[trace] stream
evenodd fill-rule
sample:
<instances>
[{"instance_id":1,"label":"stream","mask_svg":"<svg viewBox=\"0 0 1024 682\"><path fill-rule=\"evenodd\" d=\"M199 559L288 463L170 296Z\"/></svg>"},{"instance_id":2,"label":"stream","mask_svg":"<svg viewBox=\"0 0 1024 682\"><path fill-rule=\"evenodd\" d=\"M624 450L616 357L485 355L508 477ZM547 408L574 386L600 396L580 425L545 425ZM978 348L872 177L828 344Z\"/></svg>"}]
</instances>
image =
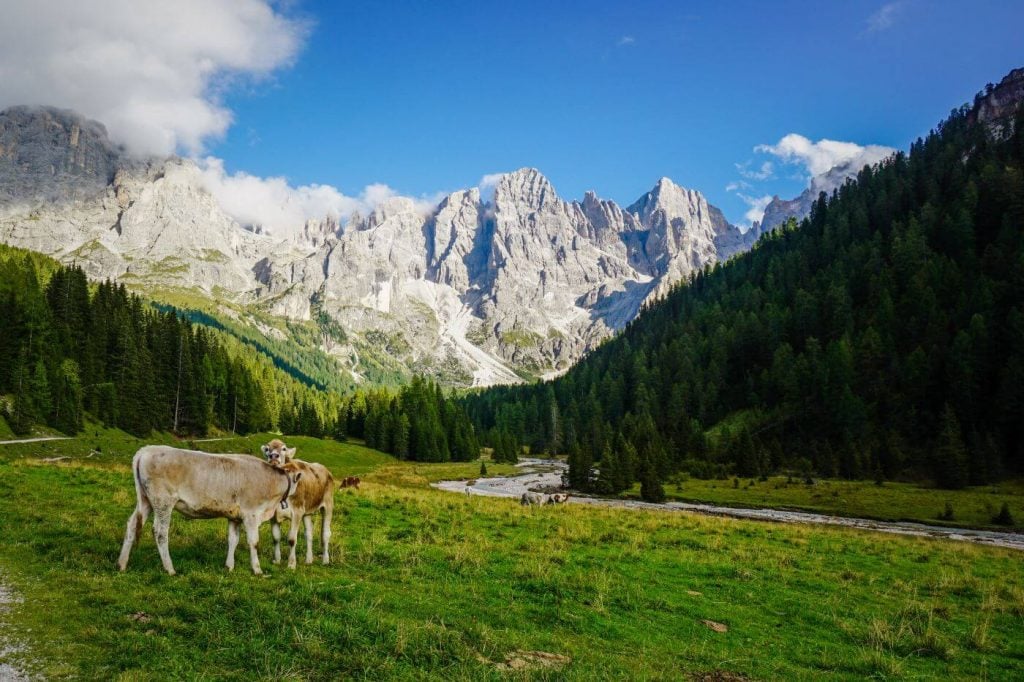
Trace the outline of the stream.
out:
<instances>
[{"instance_id":1,"label":"stream","mask_svg":"<svg viewBox=\"0 0 1024 682\"><path fill-rule=\"evenodd\" d=\"M913 522L896 522L828 515L819 513L763 508L742 508L673 501L659 504L633 500L625 500L573 495L568 501L576 504L667 511L680 511L742 519L788 523L804 523L834 525L896 534L964 541L1019 550L1024 550L1024 534L1019 533L946 527ZM441 481L430 484L437 489L471 495L512 498L518 499L526 491L560 489L562 476L568 466L562 461L531 458L523 458L518 465L524 472L515 476L478 478L474 481L458 480Z\"/></svg>"}]
</instances>

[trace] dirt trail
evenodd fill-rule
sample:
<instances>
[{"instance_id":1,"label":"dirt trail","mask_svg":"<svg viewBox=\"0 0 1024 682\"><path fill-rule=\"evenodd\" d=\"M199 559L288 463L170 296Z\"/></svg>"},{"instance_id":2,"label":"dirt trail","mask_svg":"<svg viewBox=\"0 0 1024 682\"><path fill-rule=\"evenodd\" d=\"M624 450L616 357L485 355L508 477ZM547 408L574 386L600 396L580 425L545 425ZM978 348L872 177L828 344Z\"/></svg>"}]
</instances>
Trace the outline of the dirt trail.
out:
<instances>
[{"instance_id":1,"label":"dirt trail","mask_svg":"<svg viewBox=\"0 0 1024 682\"><path fill-rule=\"evenodd\" d=\"M4 621L11 605L20 602L20 598L4 584L0 575L0 681L7 682L28 682L33 678L9 661L12 656L24 650L24 646L5 632Z\"/></svg>"},{"instance_id":2,"label":"dirt trail","mask_svg":"<svg viewBox=\"0 0 1024 682\"><path fill-rule=\"evenodd\" d=\"M952 528L911 522L892 522L815 513L764 508L738 508L696 503L672 502L658 504L632 500L609 499L574 495L568 499L571 503L623 508L689 512L734 518L787 523L803 523L833 525L905 535L940 538L996 546L1024 551L1024 534L1020 533ZM565 463L553 460L525 459L518 464L525 472L515 476L477 479L473 485L467 486L466 481L442 481L432 484L436 489L483 496L517 498L528 490L560 487L562 474L567 468Z\"/></svg>"},{"instance_id":3,"label":"dirt trail","mask_svg":"<svg viewBox=\"0 0 1024 682\"><path fill-rule=\"evenodd\" d=\"M27 443L39 442L63 440L68 440L70 437L62 436L52 436L48 437L36 437L32 438L8 440L0 441L0 445ZM0 678L1 681L4 678Z\"/></svg>"}]
</instances>

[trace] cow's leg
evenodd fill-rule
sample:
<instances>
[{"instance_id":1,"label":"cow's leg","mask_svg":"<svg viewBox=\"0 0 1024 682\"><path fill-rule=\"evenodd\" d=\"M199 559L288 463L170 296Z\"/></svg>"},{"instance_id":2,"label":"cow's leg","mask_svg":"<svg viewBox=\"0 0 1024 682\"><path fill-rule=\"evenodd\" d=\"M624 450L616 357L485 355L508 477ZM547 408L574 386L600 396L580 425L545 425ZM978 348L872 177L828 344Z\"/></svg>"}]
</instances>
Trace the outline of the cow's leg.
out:
<instances>
[{"instance_id":1,"label":"cow's leg","mask_svg":"<svg viewBox=\"0 0 1024 682\"><path fill-rule=\"evenodd\" d=\"M322 551L322 561L325 565L330 563L330 558L329 549L332 532L331 531L331 526L333 514L333 504L329 502L322 511L322 527L321 531Z\"/></svg>"},{"instance_id":2,"label":"cow's leg","mask_svg":"<svg viewBox=\"0 0 1024 682\"><path fill-rule=\"evenodd\" d=\"M293 570L296 566L296 546L300 523L297 512L293 510L290 522L288 536L289 552L288 567Z\"/></svg>"},{"instance_id":3,"label":"cow's leg","mask_svg":"<svg viewBox=\"0 0 1024 682\"><path fill-rule=\"evenodd\" d=\"M154 536L158 549L159 554L164 568L170 575L175 575L175 571L170 557L168 548L169 528L173 505L165 507L154 508L154 519L153 523L154 531Z\"/></svg>"},{"instance_id":4,"label":"cow's leg","mask_svg":"<svg viewBox=\"0 0 1024 682\"><path fill-rule=\"evenodd\" d=\"M239 540L240 531L238 521L229 519L228 524L228 549L226 562L226 566L229 571L233 570L235 563L235 556L236 550Z\"/></svg>"},{"instance_id":5,"label":"cow's leg","mask_svg":"<svg viewBox=\"0 0 1024 682\"><path fill-rule=\"evenodd\" d=\"M275 517L271 522L271 531L274 545L273 556L273 563L278 565L281 561L281 529L280 524Z\"/></svg>"},{"instance_id":6,"label":"cow's leg","mask_svg":"<svg viewBox=\"0 0 1024 682\"><path fill-rule=\"evenodd\" d=\"M140 498L135 509L128 519L125 536L122 548L117 564L119 570L124 571L127 565L130 553L142 529L151 510L151 508L147 500Z\"/></svg>"},{"instance_id":7,"label":"cow's leg","mask_svg":"<svg viewBox=\"0 0 1024 682\"><path fill-rule=\"evenodd\" d=\"M303 517L306 545L306 564L313 564L313 518L312 513Z\"/></svg>"},{"instance_id":8,"label":"cow's leg","mask_svg":"<svg viewBox=\"0 0 1024 682\"><path fill-rule=\"evenodd\" d=\"M259 531L260 521L258 517L248 516L244 521L245 531L250 552L251 566L254 574L258 575L262 575L258 554Z\"/></svg>"}]
</instances>

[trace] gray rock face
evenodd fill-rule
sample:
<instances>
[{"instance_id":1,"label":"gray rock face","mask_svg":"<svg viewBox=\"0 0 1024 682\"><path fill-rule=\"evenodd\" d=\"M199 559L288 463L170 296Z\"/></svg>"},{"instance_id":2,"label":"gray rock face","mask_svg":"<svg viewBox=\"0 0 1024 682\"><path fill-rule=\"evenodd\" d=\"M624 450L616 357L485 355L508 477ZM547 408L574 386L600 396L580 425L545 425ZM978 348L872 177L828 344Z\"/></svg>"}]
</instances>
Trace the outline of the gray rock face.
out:
<instances>
[{"instance_id":1,"label":"gray rock face","mask_svg":"<svg viewBox=\"0 0 1024 682\"><path fill-rule=\"evenodd\" d=\"M666 178L627 209L588 192L580 202L560 199L551 183L536 169L523 169L500 178L492 201L484 202L478 189L455 191L429 212L408 198L390 197L366 216L353 215L343 227L334 219L307 222L292 238L282 240L245 229L228 216L204 187L200 172L190 160L173 159L130 161L108 142L103 127L66 112L17 108L0 113L0 240L82 265L93 278L116 278L143 288L187 288L242 303L256 303L275 314L302 321L321 311L336 319L347 332L374 342L406 365L458 383L486 384L519 380L522 372L539 375L560 371L636 316L643 303L712 262L746 248L746 238L696 191L684 189Z\"/></svg>"},{"instance_id":2,"label":"gray rock face","mask_svg":"<svg viewBox=\"0 0 1024 682\"><path fill-rule=\"evenodd\" d=\"M35 200L66 202L92 196L102 191L113 179L121 163L120 152L110 142L103 124L83 119L70 111L51 108L21 106L9 108L0 114L0 202Z\"/></svg>"},{"instance_id":3,"label":"gray rock face","mask_svg":"<svg viewBox=\"0 0 1024 682\"><path fill-rule=\"evenodd\" d=\"M252 295L258 285L251 270L264 251L271 250L272 241L241 229L202 187L199 171L192 162L176 159L141 161L126 158L108 141L104 127L70 112L46 108L17 107L0 112L0 241L35 250L67 262L79 263L93 278L114 278L151 286L197 288L209 294Z\"/></svg>"},{"instance_id":4,"label":"gray rock face","mask_svg":"<svg viewBox=\"0 0 1024 682\"><path fill-rule=\"evenodd\" d=\"M1013 70L995 86L988 86L984 92L978 94L968 117L971 122L979 122L985 124L993 135L1001 138L1013 133L1014 115L1024 100L1024 67Z\"/></svg>"}]
</instances>

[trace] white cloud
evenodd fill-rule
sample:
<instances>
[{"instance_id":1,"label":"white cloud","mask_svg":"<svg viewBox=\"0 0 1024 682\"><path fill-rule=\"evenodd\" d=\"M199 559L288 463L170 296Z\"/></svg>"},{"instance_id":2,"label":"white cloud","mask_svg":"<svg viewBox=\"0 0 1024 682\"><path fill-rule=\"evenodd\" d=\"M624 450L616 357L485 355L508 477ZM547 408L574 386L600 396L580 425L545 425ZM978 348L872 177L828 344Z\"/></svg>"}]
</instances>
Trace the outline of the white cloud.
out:
<instances>
[{"instance_id":1,"label":"white cloud","mask_svg":"<svg viewBox=\"0 0 1024 682\"><path fill-rule=\"evenodd\" d=\"M785 136L775 145L758 145L754 151L774 155L785 163L803 165L811 178L823 175L836 166L850 164L859 167L878 162L894 153L894 149L878 145L861 146L855 143L823 139L813 142L800 134L792 133Z\"/></svg>"},{"instance_id":2,"label":"white cloud","mask_svg":"<svg viewBox=\"0 0 1024 682\"><path fill-rule=\"evenodd\" d=\"M867 32L872 33L879 32L887 30L893 26L900 12L905 4L903 0L898 0L885 4L867 18Z\"/></svg>"},{"instance_id":3,"label":"white cloud","mask_svg":"<svg viewBox=\"0 0 1024 682\"><path fill-rule=\"evenodd\" d=\"M748 226L762 219L767 206L774 198L770 195L765 195L758 197L754 197L741 193L736 194L748 205L748 209L743 216L747 222Z\"/></svg>"},{"instance_id":4,"label":"white cloud","mask_svg":"<svg viewBox=\"0 0 1024 682\"><path fill-rule=\"evenodd\" d=\"M735 164L738 171L741 176L746 179L760 181L770 179L774 177L774 168L772 162L768 161L763 162L759 168L753 171L749 168L751 161L740 164L740 163Z\"/></svg>"},{"instance_id":5,"label":"white cloud","mask_svg":"<svg viewBox=\"0 0 1024 682\"><path fill-rule=\"evenodd\" d=\"M737 181L732 181L726 185L725 190L729 192L733 192L742 189L747 190L753 189L753 186L748 182L741 180Z\"/></svg>"},{"instance_id":6,"label":"white cloud","mask_svg":"<svg viewBox=\"0 0 1024 682\"><path fill-rule=\"evenodd\" d=\"M480 192L482 201L489 202L493 200L494 192L497 184L506 173L492 173L490 174L485 174L479 181L477 186Z\"/></svg>"},{"instance_id":7,"label":"white cloud","mask_svg":"<svg viewBox=\"0 0 1024 682\"><path fill-rule=\"evenodd\" d=\"M620 37L616 44L619 47L629 46L635 44L635 40L634 36L630 35L625 35Z\"/></svg>"},{"instance_id":8,"label":"white cloud","mask_svg":"<svg viewBox=\"0 0 1024 682\"><path fill-rule=\"evenodd\" d=\"M283 176L263 178L243 172L228 174L221 159L208 157L199 161L205 185L224 210L242 224L263 226L266 231L276 236L287 236L301 229L307 220L333 216L344 222L356 212L365 215L384 202L399 196L392 188L382 183L369 184L357 197L347 196L331 185L320 184L292 187ZM417 211L427 213L437 206L439 196L411 199Z\"/></svg>"},{"instance_id":9,"label":"white cloud","mask_svg":"<svg viewBox=\"0 0 1024 682\"><path fill-rule=\"evenodd\" d=\"M179 151L197 155L208 140L223 135L232 122L232 113L221 102L220 93L240 78L262 78L291 63L304 41L307 29L306 23L282 15L269 0L175 0L171 2L139 2L135 0L7 0L0 27L0 108L16 104L47 105L68 108L105 123L112 138L139 155L164 155Z\"/></svg>"}]
</instances>

